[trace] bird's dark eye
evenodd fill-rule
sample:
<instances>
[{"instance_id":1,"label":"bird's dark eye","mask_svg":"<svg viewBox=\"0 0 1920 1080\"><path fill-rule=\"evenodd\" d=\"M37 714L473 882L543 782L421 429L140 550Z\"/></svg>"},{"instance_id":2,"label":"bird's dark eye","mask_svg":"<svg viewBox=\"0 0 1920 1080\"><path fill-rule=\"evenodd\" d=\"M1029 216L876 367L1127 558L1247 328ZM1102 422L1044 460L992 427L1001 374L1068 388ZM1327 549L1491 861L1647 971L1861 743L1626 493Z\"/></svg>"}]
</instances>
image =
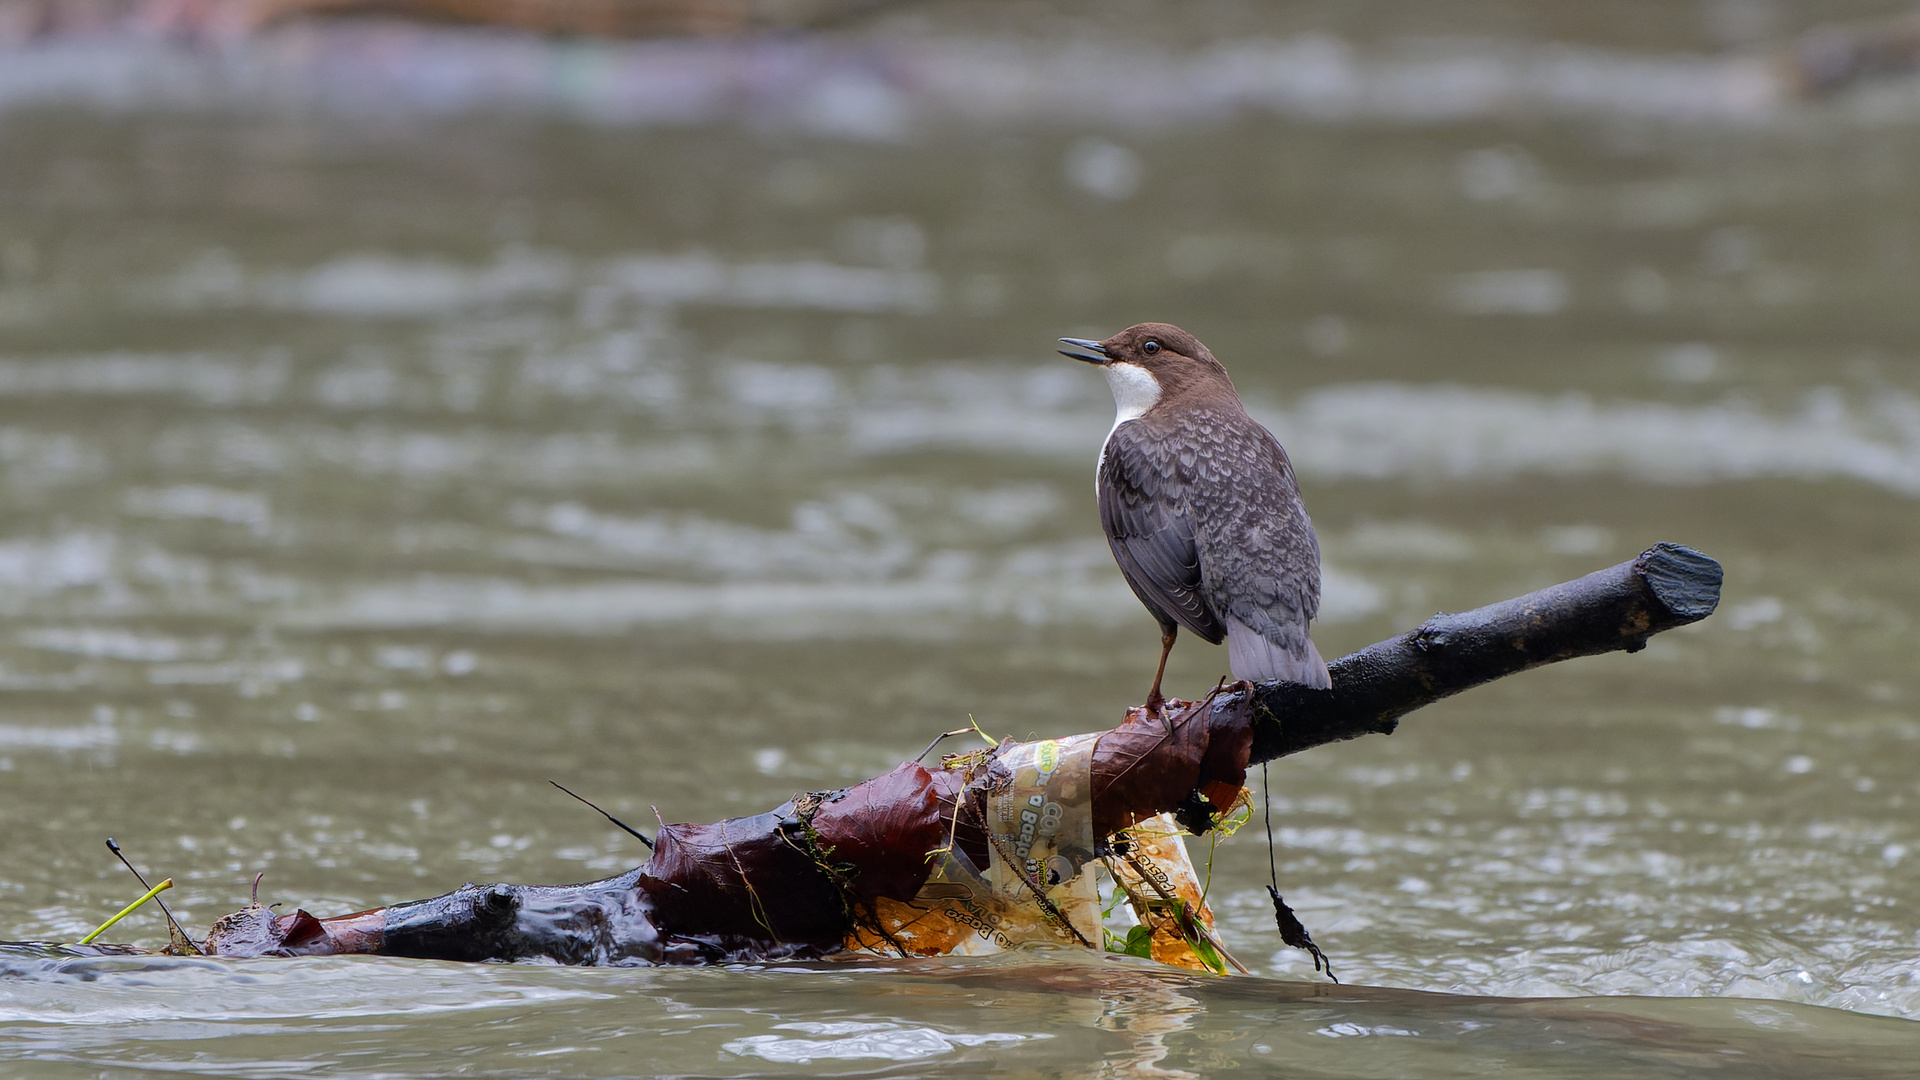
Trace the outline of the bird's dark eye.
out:
<instances>
[{"instance_id":1,"label":"bird's dark eye","mask_svg":"<svg viewBox=\"0 0 1920 1080\"><path fill-rule=\"evenodd\" d=\"M1144 354L1151 355L1155 354L1161 350L1161 345L1156 341L1149 340L1141 347Z\"/></svg>"}]
</instances>

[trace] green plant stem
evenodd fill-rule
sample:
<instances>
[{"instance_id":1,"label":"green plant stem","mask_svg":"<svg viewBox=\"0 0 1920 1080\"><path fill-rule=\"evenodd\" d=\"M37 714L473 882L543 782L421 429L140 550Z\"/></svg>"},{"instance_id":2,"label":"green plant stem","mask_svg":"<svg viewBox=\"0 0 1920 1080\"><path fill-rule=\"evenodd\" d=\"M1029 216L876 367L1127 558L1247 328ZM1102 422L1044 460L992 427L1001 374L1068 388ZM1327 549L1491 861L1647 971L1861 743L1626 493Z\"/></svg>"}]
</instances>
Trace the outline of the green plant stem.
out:
<instances>
[{"instance_id":1,"label":"green plant stem","mask_svg":"<svg viewBox=\"0 0 1920 1080\"><path fill-rule=\"evenodd\" d=\"M171 888L174 883L170 877L151 888L137 899L80 940L79 944L86 945L91 944L107 930L154 898L161 892Z\"/></svg>"}]
</instances>

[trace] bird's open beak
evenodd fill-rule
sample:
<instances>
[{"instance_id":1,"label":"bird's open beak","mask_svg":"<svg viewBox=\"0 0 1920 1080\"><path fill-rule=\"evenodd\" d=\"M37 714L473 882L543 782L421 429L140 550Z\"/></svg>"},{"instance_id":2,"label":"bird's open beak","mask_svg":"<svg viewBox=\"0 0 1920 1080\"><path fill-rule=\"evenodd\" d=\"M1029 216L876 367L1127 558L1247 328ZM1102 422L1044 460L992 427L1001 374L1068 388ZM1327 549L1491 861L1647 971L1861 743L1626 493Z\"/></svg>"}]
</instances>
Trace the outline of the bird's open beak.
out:
<instances>
[{"instance_id":1,"label":"bird's open beak","mask_svg":"<svg viewBox=\"0 0 1920 1080\"><path fill-rule=\"evenodd\" d=\"M1088 355L1084 353L1065 350L1057 350L1064 356L1092 364L1103 365L1110 363L1111 359L1100 342L1084 339L1062 338L1058 341L1089 351L1096 355Z\"/></svg>"}]
</instances>

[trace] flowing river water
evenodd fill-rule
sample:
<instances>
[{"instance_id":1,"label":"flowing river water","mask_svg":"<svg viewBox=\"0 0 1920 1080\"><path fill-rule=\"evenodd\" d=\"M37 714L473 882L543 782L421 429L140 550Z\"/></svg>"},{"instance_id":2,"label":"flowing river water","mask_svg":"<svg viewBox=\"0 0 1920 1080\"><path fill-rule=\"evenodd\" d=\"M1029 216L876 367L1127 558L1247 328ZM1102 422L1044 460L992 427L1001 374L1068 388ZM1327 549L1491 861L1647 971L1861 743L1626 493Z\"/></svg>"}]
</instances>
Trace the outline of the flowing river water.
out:
<instances>
[{"instance_id":1,"label":"flowing river water","mask_svg":"<svg viewBox=\"0 0 1920 1080\"><path fill-rule=\"evenodd\" d=\"M991 733L1058 735L1109 727L1146 691L1158 640L1101 541L1090 479L1112 406L1098 374L1053 354L1054 338L1173 320L1205 339L1294 457L1327 560L1321 650L1334 657L1418 624L1624 560L1659 539L1696 545L1726 565L1721 611L1648 647L1518 676L1413 714L1399 731L1275 762L1269 785L1281 886L1344 979L1334 987L1274 933L1259 822L1211 851L1211 898L1252 978L1215 979L1081 955L609 970L357 960L78 959L42 946L0 946L0 1062L17 1075L1204 1075L1246 1069L1305 1076L1911 1076L1920 1051L1920 413L1920 90L1899 78L1812 103L1790 99L1737 46L1775 7L1701 4L1678 31L1631 20L1542 27L1461 2L1465 29L1259 26L1230 41L1131 38L1114 25L1043 48L916 14L819 40L594 47L438 29L290 30L238 52L134 37L6 47L0 137L0 939L70 943L139 892L101 843L113 835L196 930L242 905L258 871L263 899L330 915L483 881L583 881L640 863L638 845L547 785L553 777L633 822L715 820L876 774L971 717ZM1169 689L1197 697L1224 671L1224 653L1187 639L1173 653ZM148 910L108 935L158 947L166 929ZM1151 60L1156 78L1099 79Z\"/></svg>"}]
</instances>

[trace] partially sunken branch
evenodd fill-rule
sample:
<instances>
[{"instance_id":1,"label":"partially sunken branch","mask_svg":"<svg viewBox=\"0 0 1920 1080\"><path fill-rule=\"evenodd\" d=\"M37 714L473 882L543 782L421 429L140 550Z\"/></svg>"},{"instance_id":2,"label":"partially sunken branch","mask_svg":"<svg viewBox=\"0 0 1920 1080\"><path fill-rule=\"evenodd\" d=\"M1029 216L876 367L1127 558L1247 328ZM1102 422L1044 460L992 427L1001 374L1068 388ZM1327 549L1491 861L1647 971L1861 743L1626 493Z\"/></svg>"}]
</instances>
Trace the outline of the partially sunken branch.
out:
<instances>
[{"instance_id":1,"label":"partially sunken branch","mask_svg":"<svg viewBox=\"0 0 1920 1080\"><path fill-rule=\"evenodd\" d=\"M983 785L995 783L995 758L983 752L930 769L912 761L853 788L804 794L766 814L705 825L663 825L648 863L617 877L575 886L468 885L444 896L323 920L301 911L281 916L257 904L220 920L208 935L207 950L227 955L372 953L453 960L505 960L539 957L570 964L697 963L828 953L840 949L850 933L875 928L875 907L913 901L930 873L932 854L953 847L985 866L989 839L975 808ZM1168 715L1149 717L1137 709L1095 744L1089 777L1095 838L1169 811L1191 831L1200 832L1239 795L1247 765L1370 733L1390 733L1405 713L1478 684L1555 661L1613 651L1637 652L1651 635L1707 617L1717 604L1722 570L1712 559L1681 545L1659 544L1632 561L1522 597L1462 614L1438 616L1408 633L1332 663L1333 688L1324 692L1277 684L1238 687L1198 703L1171 702ZM907 947L882 931L858 939Z\"/></svg>"}]
</instances>

